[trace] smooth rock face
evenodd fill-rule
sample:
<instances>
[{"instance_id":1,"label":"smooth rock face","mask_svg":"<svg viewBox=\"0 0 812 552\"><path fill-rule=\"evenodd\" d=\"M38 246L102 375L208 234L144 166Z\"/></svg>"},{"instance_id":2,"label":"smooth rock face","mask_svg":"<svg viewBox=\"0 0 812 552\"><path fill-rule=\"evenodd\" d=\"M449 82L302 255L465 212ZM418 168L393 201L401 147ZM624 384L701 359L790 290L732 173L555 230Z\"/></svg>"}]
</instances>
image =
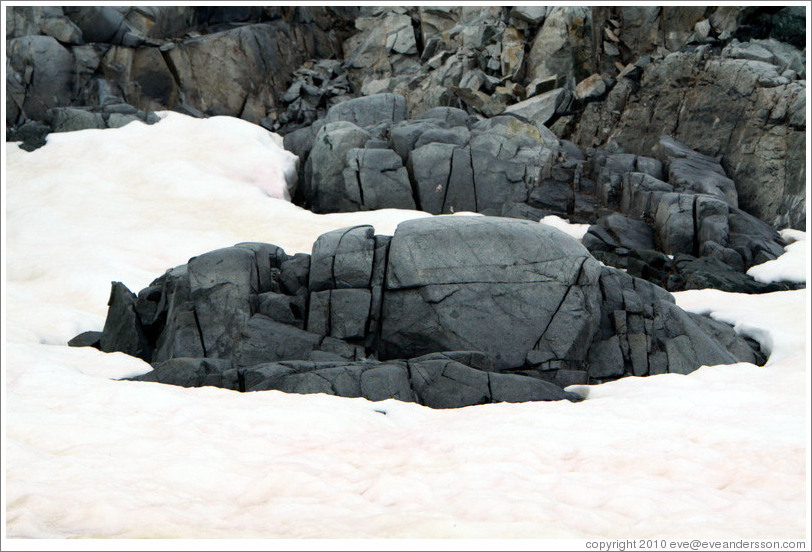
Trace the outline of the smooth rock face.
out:
<instances>
[{"instance_id":1,"label":"smooth rock face","mask_svg":"<svg viewBox=\"0 0 812 552\"><path fill-rule=\"evenodd\" d=\"M81 335L70 342L74 346L98 346L105 351L123 351L153 363L154 371L133 379L187 386L212 385L242 391L270 389L301 393L324 393L375 400L394 398L438 408L458 407L498 401L577 400L564 386L668 372L687 373L704 364L763 361L758 352L728 326L682 312L664 289L599 264L580 243L558 230L534 222L494 217L457 217L420 218L400 224L393 237L375 236L370 225L341 229L319 237L311 255L288 256L276 246L247 242L194 257L185 265L171 269L136 296L119 283L113 283L108 316L102 334Z\"/></svg>"}]
</instances>

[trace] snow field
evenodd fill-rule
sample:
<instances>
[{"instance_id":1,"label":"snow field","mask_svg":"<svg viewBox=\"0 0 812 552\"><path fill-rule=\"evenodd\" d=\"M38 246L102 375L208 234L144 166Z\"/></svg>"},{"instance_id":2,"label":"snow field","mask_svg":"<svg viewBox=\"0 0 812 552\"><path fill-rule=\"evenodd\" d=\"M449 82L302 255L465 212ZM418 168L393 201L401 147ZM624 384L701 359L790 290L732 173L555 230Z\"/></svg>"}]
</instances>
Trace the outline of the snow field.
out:
<instances>
[{"instance_id":1,"label":"snow field","mask_svg":"<svg viewBox=\"0 0 812 552\"><path fill-rule=\"evenodd\" d=\"M4 281L3 414L5 536L9 538L454 539L532 539L534 549L562 542L548 539L617 538L804 538L808 516L808 292L804 290L749 296L706 290L676 293L678 305L729 322L769 348L772 357L764 368L743 364L702 368L687 377L673 374L569 388L588 398L582 402L499 404L438 412L409 403L265 392L243 394L215 388L186 389L150 383L112 381L150 370L148 364L126 355L64 346L77 333L103 327L110 282L117 279L136 293L169 268L207 251L247 240L281 245L289 253L308 252L318 234L358 223L373 223L378 233L392 233L398 222L427 214L396 210L317 216L284 201L284 179L294 162L267 132L242 121L214 118L202 121L170 113L154 127L134 123L120 129L51 135L48 145L30 154L6 144ZM806 273L806 249L791 246L766 279Z\"/></svg>"}]
</instances>

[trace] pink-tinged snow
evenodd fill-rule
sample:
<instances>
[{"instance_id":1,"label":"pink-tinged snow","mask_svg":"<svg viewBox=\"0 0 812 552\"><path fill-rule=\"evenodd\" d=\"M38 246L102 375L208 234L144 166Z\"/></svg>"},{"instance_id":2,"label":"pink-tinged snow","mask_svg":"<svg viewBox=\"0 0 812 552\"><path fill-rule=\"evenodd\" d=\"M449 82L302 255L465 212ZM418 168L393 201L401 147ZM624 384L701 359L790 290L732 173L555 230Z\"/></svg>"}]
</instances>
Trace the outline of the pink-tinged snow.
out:
<instances>
[{"instance_id":1,"label":"pink-tinged snow","mask_svg":"<svg viewBox=\"0 0 812 552\"><path fill-rule=\"evenodd\" d=\"M246 240L282 245L288 252L307 252L317 236L330 229L371 222L379 233L391 233L399 221L428 214L396 210L317 216L277 198L292 160L254 126L230 119L195 120L172 114L150 129L135 122L121 129L52 135L48 145L30 154L6 144L5 199L3 386L5 536L9 538L131 538L534 539L529 541L474 541L467 548L583 548L583 538L808 538L808 295L805 290L750 296L708 291L677 293L679 305L726 320L772 349L771 360L764 368L746 364L702 368L689 376L665 375L570 388L588 398L582 402L499 404L441 411L406 403L265 392L243 394L215 388L190 389L114 379L149 371L148 364L122 354L66 347L65 342L81 331L102 329L111 280L120 280L136 292L166 270L200 253ZM310 541L244 541L230 547L300 548ZM377 549L393 542L360 541L347 548ZM447 548L447 540L409 546ZM102 547L127 546L125 541L105 541ZM47 541L49 550L64 546L60 541ZM331 540L310 546L332 547ZM807 263L801 254L792 263Z\"/></svg>"}]
</instances>

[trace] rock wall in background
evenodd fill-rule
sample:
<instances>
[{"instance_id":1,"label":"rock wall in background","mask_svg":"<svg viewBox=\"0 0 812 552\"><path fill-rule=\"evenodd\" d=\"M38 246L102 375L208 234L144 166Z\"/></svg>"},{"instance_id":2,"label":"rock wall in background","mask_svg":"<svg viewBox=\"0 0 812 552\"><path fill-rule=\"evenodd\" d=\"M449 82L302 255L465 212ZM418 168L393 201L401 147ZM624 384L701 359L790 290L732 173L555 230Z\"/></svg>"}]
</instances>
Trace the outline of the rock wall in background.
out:
<instances>
[{"instance_id":1,"label":"rock wall in background","mask_svg":"<svg viewBox=\"0 0 812 552\"><path fill-rule=\"evenodd\" d=\"M776 227L805 228L805 55L805 11L803 7L711 6L664 7L648 6L599 7L555 6L480 7L29 7L7 8L7 139L24 141L29 149L43 144L47 132L119 126L134 120L154 122L153 110L174 109L199 116L232 114L284 134L322 130L329 110L351 98L389 93L405 97L403 120L417 118L437 107L457 107L473 118L462 127L449 120L421 144L445 144L424 150L422 157L461 168L465 147L474 155L477 123L504 115L552 130L556 138L572 142L588 155L590 148L656 158L661 136L669 136L704 155L716 158L736 187L738 207ZM396 159L389 154L374 153L358 157L359 132L343 129L352 146L341 146L362 183L369 170L391 173L387 181L393 190L404 182ZM414 177L414 167L401 155L403 166ZM457 157L444 161L451 149Z\"/></svg>"}]
</instances>

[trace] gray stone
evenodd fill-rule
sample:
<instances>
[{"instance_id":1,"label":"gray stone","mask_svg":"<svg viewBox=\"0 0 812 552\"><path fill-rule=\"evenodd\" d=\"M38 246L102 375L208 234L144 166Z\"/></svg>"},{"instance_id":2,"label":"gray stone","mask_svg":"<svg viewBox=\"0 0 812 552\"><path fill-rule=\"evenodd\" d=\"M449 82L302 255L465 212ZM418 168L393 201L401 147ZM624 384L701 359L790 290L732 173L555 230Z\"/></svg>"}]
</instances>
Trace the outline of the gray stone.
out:
<instances>
[{"instance_id":1,"label":"gray stone","mask_svg":"<svg viewBox=\"0 0 812 552\"><path fill-rule=\"evenodd\" d=\"M588 371L590 378L597 379L615 378L624 375L625 371L624 359L617 336L613 336L605 340L593 342L589 350L588 357Z\"/></svg>"},{"instance_id":2,"label":"gray stone","mask_svg":"<svg viewBox=\"0 0 812 552\"><path fill-rule=\"evenodd\" d=\"M350 122L340 121L324 125L319 132L307 161L306 174L310 172L310 177L305 177L304 195L311 209L318 213L352 211L357 210L357 202L351 201L358 194L349 192L344 185L343 171L347 168L347 153L354 148L361 148L372 137L369 133Z\"/></svg>"},{"instance_id":3,"label":"gray stone","mask_svg":"<svg viewBox=\"0 0 812 552\"><path fill-rule=\"evenodd\" d=\"M512 105L506 108L505 112L517 114L529 120L542 125L546 124L555 114L558 109L563 105L568 98L569 92L563 88L558 88Z\"/></svg>"},{"instance_id":4,"label":"gray stone","mask_svg":"<svg viewBox=\"0 0 812 552\"><path fill-rule=\"evenodd\" d=\"M418 209L436 215L442 214L451 174L451 161L456 147L452 144L442 144L432 143L410 151L407 166L417 189Z\"/></svg>"},{"instance_id":5,"label":"gray stone","mask_svg":"<svg viewBox=\"0 0 812 552\"><path fill-rule=\"evenodd\" d=\"M120 8L109 6L70 6L63 8L65 13L77 27L81 30L84 41L98 43L121 44L125 34L129 29L124 19L124 13Z\"/></svg>"},{"instance_id":6,"label":"gray stone","mask_svg":"<svg viewBox=\"0 0 812 552\"><path fill-rule=\"evenodd\" d=\"M535 26L543 22L550 8L547 6L520 5L510 7L510 18L516 20L522 21Z\"/></svg>"},{"instance_id":7,"label":"gray stone","mask_svg":"<svg viewBox=\"0 0 812 552\"><path fill-rule=\"evenodd\" d=\"M788 6L778 11L773 17L773 26L771 32L771 36L777 40L791 44L798 48L803 48L805 44L806 32L806 24L807 12L803 6Z\"/></svg>"},{"instance_id":8,"label":"gray stone","mask_svg":"<svg viewBox=\"0 0 812 552\"><path fill-rule=\"evenodd\" d=\"M443 358L418 358L409 362L412 386L418 403L434 408L453 408L487 403L491 402L488 374L471 368L452 360Z\"/></svg>"},{"instance_id":9,"label":"gray stone","mask_svg":"<svg viewBox=\"0 0 812 552\"><path fill-rule=\"evenodd\" d=\"M105 352L114 352L119 351L142 359L148 362L152 360L152 351L135 308L136 296L120 282L112 282L111 293L108 303L109 308L100 340L100 349Z\"/></svg>"},{"instance_id":10,"label":"gray stone","mask_svg":"<svg viewBox=\"0 0 812 552\"><path fill-rule=\"evenodd\" d=\"M590 7L567 6L565 7L551 7L538 33L534 39L526 61L527 71L526 79L531 80L560 75L574 75L577 82L591 74L593 49L592 36L592 16Z\"/></svg>"},{"instance_id":11,"label":"gray stone","mask_svg":"<svg viewBox=\"0 0 812 552\"><path fill-rule=\"evenodd\" d=\"M689 314L670 303L655 303L657 317L664 328L664 335L670 337L663 339L668 359L669 372L686 374L698 369L701 365L734 364L739 360L721 344L705 332L692 318Z\"/></svg>"},{"instance_id":12,"label":"gray stone","mask_svg":"<svg viewBox=\"0 0 812 552\"><path fill-rule=\"evenodd\" d=\"M738 206L738 196L734 182L726 176L720 160L700 154L677 142L668 136L660 138L660 147L669 158L668 167L668 182L674 186L676 191L690 191L715 196L735 207Z\"/></svg>"},{"instance_id":13,"label":"gray stone","mask_svg":"<svg viewBox=\"0 0 812 552\"><path fill-rule=\"evenodd\" d=\"M579 361L586 352L572 340L588 340L597 322L597 265L581 245L550 227L509 219L470 217L409 220L397 228L390 249L382 322L382 353L387 358L410 357L441 350L479 350L489 355L498 367L520 367L531 357L533 363L546 362L550 357ZM550 339L543 339L547 331Z\"/></svg>"},{"instance_id":14,"label":"gray stone","mask_svg":"<svg viewBox=\"0 0 812 552\"><path fill-rule=\"evenodd\" d=\"M611 141L628 152L656 152L661 137L667 135L714 160L724 159L725 176L734 181L740 207L778 228L788 227L805 228L805 158L802 154L805 123L805 84L782 78L771 63L711 56L706 60L698 60L693 52L674 52L661 60L656 58L645 67L638 86L623 78L608 94L606 100L587 104L578 122L573 141L584 147L601 147ZM624 41L629 29L624 22Z\"/></svg>"},{"instance_id":15,"label":"gray stone","mask_svg":"<svg viewBox=\"0 0 812 552\"><path fill-rule=\"evenodd\" d=\"M383 123L391 125L406 119L406 101L404 97L396 94L384 93L352 99L338 104L330 109L324 119L325 123L333 123L339 121L346 121L363 128L377 125Z\"/></svg>"},{"instance_id":16,"label":"gray stone","mask_svg":"<svg viewBox=\"0 0 812 552\"><path fill-rule=\"evenodd\" d=\"M340 363L325 361L286 361L288 362L263 364L244 370L245 391L276 390L297 393L311 393L318 392L347 397L363 397L373 401L395 399L413 403L414 397L409 384L408 372L404 363L382 363L372 362Z\"/></svg>"},{"instance_id":17,"label":"gray stone","mask_svg":"<svg viewBox=\"0 0 812 552\"><path fill-rule=\"evenodd\" d=\"M136 121L140 121L138 117L134 115L127 115L116 113L114 113L109 115L107 119L107 128L119 128Z\"/></svg>"},{"instance_id":18,"label":"gray stone","mask_svg":"<svg viewBox=\"0 0 812 552\"><path fill-rule=\"evenodd\" d=\"M304 307L304 301L299 297L270 292L262 293L257 296L257 313L267 316L276 321L302 328L305 316Z\"/></svg>"},{"instance_id":19,"label":"gray stone","mask_svg":"<svg viewBox=\"0 0 812 552\"><path fill-rule=\"evenodd\" d=\"M655 230L661 243L662 251L668 254L686 253L693 254L695 245L694 218L693 213L694 209L695 197L687 194L669 193L663 193L660 198L655 216Z\"/></svg>"},{"instance_id":20,"label":"gray stone","mask_svg":"<svg viewBox=\"0 0 812 552\"><path fill-rule=\"evenodd\" d=\"M448 129L439 128L435 129L429 129L421 134L414 144L414 148L416 149L428 144L433 143L453 144L461 147L467 145L472 135L466 127L459 126Z\"/></svg>"},{"instance_id":21,"label":"gray stone","mask_svg":"<svg viewBox=\"0 0 812 552\"><path fill-rule=\"evenodd\" d=\"M65 107L53 108L49 111L51 118L51 125L54 132L68 132L90 128L104 128L107 126L103 117L100 113L94 113L84 109Z\"/></svg>"},{"instance_id":22,"label":"gray stone","mask_svg":"<svg viewBox=\"0 0 812 552\"><path fill-rule=\"evenodd\" d=\"M216 250L193 258L188 261L188 274L190 286L190 294L200 329L205 356L211 358L228 358L242 328L252 314L252 296L257 294L259 288L258 273L255 256L252 251L238 246Z\"/></svg>"},{"instance_id":23,"label":"gray stone","mask_svg":"<svg viewBox=\"0 0 812 552\"><path fill-rule=\"evenodd\" d=\"M596 224L590 227L582 242L590 251L599 250L611 251L620 247L629 250L636 249L655 249L654 232L650 226L644 222L616 213L600 217Z\"/></svg>"},{"instance_id":24,"label":"gray stone","mask_svg":"<svg viewBox=\"0 0 812 552\"><path fill-rule=\"evenodd\" d=\"M366 335L371 302L371 293L369 289L338 289L330 291L330 335L340 339L363 339Z\"/></svg>"},{"instance_id":25,"label":"gray stone","mask_svg":"<svg viewBox=\"0 0 812 552\"><path fill-rule=\"evenodd\" d=\"M67 345L73 347L91 347L100 348L100 340L103 332L95 331L86 331L76 336L67 342Z\"/></svg>"},{"instance_id":26,"label":"gray stone","mask_svg":"<svg viewBox=\"0 0 812 552\"><path fill-rule=\"evenodd\" d=\"M577 84L575 90L575 95L577 99L583 100L595 98L602 96L606 92L607 88L606 83L602 75L595 73L584 79Z\"/></svg>"},{"instance_id":27,"label":"gray stone","mask_svg":"<svg viewBox=\"0 0 812 552\"><path fill-rule=\"evenodd\" d=\"M331 231L320 236L313 245L309 278L309 290L314 291L329 289L354 288L368 287L370 283L375 243L373 236L375 231L371 226L363 225Z\"/></svg>"},{"instance_id":28,"label":"gray stone","mask_svg":"<svg viewBox=\"0 0 812 552\"><path fill-rule=\"evenodd\" d=\"M306 295L308 290L309 275L311 256L309 255L300 253L293 256L282 261L280 267L280 280L283 286L284 292L290 295Z\"/></svg>"},{"instance_id":29,"label":"gray stone","mask_svg":"<svg viewBox=\"0 0 812 552\"><path fill-rule=\"evenodd\" d=\"M350 201L356 202L360 210L371 210L387 208L414 209L415 205L407 173L402 164L401 159L394 151L387 149L352 149L347 152L347 167L343 172L344 184ZM350 193L350 190L357 191L357 193Z\"/></svg>"},{"instance_id":30,"label":"gray stone","mask_svg":"<svg viewBox=\"0 0 812 552\"><path fill-rule=\"evenodd\" d=\"M430 109L414 117L415 120L438 120L445 124L446 127L451 128L461 126L467 126L470 117L468 113L461 109L445 106L441 106Z\"/></svg>"},{"instance_id":31,"label":"gray stone","mask_svg":"<svg viewBox=\"0 0 812 552\"><path fill-rule=\"evenodd\" d=\"M309 299L309 307L307 321L307 331L313 333L324 336L330 334L330 308L331 290L311 292Z\"/></svg>"},{"instance_id":32,"label":"gray stone","mask_svg":"<svg viewBox=\"0 0 812 552\"><path fill-rule=\"evenodd\" d=\"M19 113L26 118L42 121L46 118L49 109L70 104L74 82L73 68L74 60L70 52L55 39L49 36L26 36L7 41L7 69L6 82L10 93L7 99L7 108L11 104L15 105ZM20 95L13 93L18 87ZM7 123L16 123L7 119Z\"/></svg>"},{"instance_id":33,"label":"gray stone","mask_svg":"<svg viewBox=\"0 0 812 552\"><path fill-rule=\"evenodd\" d=\"M6 40L32 35L45 35L50 36L64 44L82 44L82 32L76 25L65 16L61 7L53 6L14 6L7 9L6 34Z\"/></svg>"},{"instance_id":34,"label":"gray stone","mask_svg":"<svg viewBox=\"0 0 812 552\"><path fill-rule=\"evenodd\" d=\"M270 362L275 362L285 360L306 360L314 350L319 349L324 337L273 320L261 314L254 314L241 329L239 336L235 336L232 357L235 367L245 367Z\"/></svg>"}]
</instances>

